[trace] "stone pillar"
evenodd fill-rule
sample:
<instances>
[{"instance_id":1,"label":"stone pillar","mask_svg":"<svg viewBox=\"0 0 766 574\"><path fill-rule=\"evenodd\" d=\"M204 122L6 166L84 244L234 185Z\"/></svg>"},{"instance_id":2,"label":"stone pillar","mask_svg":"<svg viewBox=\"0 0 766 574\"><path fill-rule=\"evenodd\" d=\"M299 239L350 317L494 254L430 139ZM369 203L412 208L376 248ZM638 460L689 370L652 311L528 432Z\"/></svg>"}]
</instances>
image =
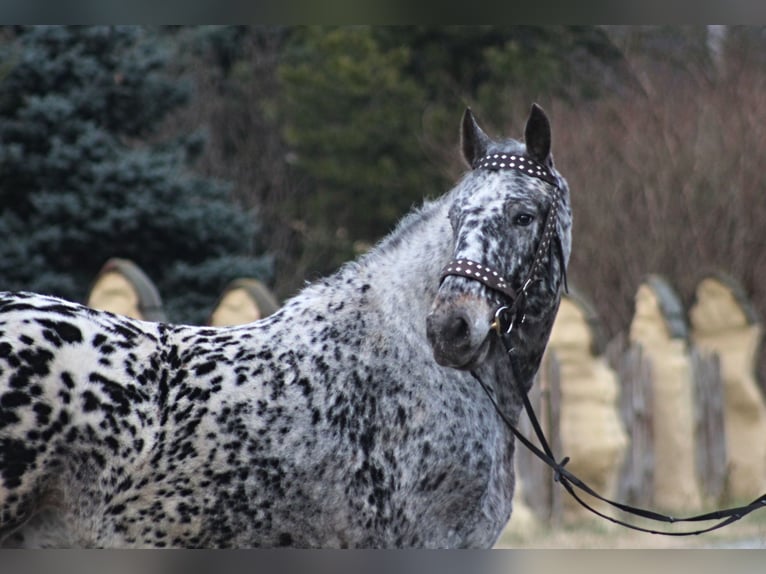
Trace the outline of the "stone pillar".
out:
<instances>
[{"instance_id":1,"label":"stone pillar","mask_svg":"<svg viewBox=\"0 0 766 574\"><path fill-rule=\"evenodd\" d=\"M264 284L255 279L247 278L241 278L233 281L227 285L215 306L208 321L210 326L227 326L244 324L259 320L275 312L279 307L277 300Z\"/></svg>"},{"instance_id":2,"label":"stone pillar","mask_svg":"<svg viewBox=\"0 0 766 574\"><path fill-rule=\"evenodd\" d=\"M619 384L615 373L601 354L600 341L596 341L597 324L595 314L585 300L572 291L571 296L563 297L548 346L554 353L559 365L560 379L560 436L562 452L557 454L571 457L567 468L604 496L611 498L615 496L618 477L628 441L619 413ZM562 494L564 502L564 521L571 522L590 514L567 494ZM584 499L598 508L602 504L583 493Z\"/></svg>"},{"instance_id":3,"label":"stone pillar","mask_svg":"<svg viewBox=\"0 0 766 574\"><path fill-rule=\"evenodd\" d=\"M655 508L671 512L698 509L702 503L701 490L696 476L695 455L695 423L692 390L692 375L688 344L688 332L681 303L674 291L664 280L656 276L650 276L639 288L635 297L635 313L630 328L629 339L642 347L644 355L651 362L653 407L654 469L653 499Z\"/></svg>"},{"instance_id":4,"label":"stone pillar","mask_svg":"<svg viewBox=\"0 0 766 574\"><path fill-rule=\"evenodd\" d=\"M130 260L118 258L112 258L106 262L99 272L90 290L86 304L91 308L108 311L136 319L152 321L162 321L166 320L160 295L156 287L143 270Z\"/></svg>"},{"instance_id":5,"label":"stone pillar","mask_svg":"<svg viewBox=\"0 0 766 574\"><path fill-rule=\"evenodd\" d=\"M762 334L762 328L752 308L747 301L738 285L730 279L722 277L706 277L698 284L689 316L692 328L692 339L700 349L718 354L723 379L724 411L724 423L728 463L725 495L731 500L741 501L753 499L766 491L766 407L763 396L756 382L755 372L756 358Z\"/></svg>"}]
</instances>

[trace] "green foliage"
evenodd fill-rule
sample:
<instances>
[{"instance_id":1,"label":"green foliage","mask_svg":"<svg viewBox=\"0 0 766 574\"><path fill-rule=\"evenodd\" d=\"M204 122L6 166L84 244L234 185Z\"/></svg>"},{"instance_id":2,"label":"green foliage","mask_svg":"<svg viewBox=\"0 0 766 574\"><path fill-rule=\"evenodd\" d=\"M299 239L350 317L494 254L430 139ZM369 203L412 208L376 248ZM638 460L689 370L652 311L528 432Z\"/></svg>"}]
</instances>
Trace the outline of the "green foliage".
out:
<instances>
[{"instance_id":1,"label":"green foliage","mask_svg":"<svg viewBox=\"0 0 766 574\"><path fill-rule=\"evenodd\" d=\"M178 116L179 125L203 122L210 138L198 165L209 175L233 179L233 194L262 214L263 226L259 238L278 261L276 288L281 296L294 292L308 278L328 273L388 232L400 217L425 197L442 194L465 167L457 152L459 120L466 105L472 106L493 134L521 135L520 123L532 100L546 105L555 98L591 97L619 77L621 57L601 29L595 27L497 26L250 27L208 26L182 28L176 35L183 55L174 65L195 75L197 90L185 116Z\"/></svg>"},{"instance_id":2,"label":"green foliage","mask_svg":"<svg viewBox=\"0 0 766 574\"><path fill-rule=\"evenodd\" d=\"M418 143L425 93L415 79L405 73L411 54L404 45L384 50L376 40L373 29L367 27L331 28L302 28L291 36L280 71L282 90L280 106L284 119L284 136L293 153L293 166L311 182L289 207L311 229L321 228L325 231L314 235L316 249L331 246L346 258L354 241L375 239L389 231L397 219L425 194L437 194L440 190L439 170L429 163ZM326 261L330 269L339 262Z\"/></svg>"},{"instance_id":3,"label":"green foliage","mask_svg":"<svg viewBox=\"0 0 766 574\"><path fill-rule=\"evenodd\" d=\"M203 322L222 286L239 275L263 276L267 262L249 257L254 230L253 217L230 203L226 184L196 176L188 170L189 155L200 143L194 136L151 144L147 143L167 114L189 99L188 87L165 73L172 53L166 39L150 30L131 27L34 27L21 29L13 43L4 46L3 61L12 63L0 86L0 237L0 273L3 288L45 292L81 301L102 264L112 256L134 259L157 284L174 321Z\"/></svg>"},{"instance_id":4,"label":"green foliage","mask_svg":"<svg viewBox=\"0 0 766 574\"><path fill-rule=\"evenodd\" d=\"M282 48L283 57L278 68L280 87L267 106L277 111L292 174L299 183L279 208L290 215L291 225L301 231L301 246L293 253L310 275L327 272L389 231L398 219L425 196L440 195L464 167L457 154L444 151L457 149L459 119L467 104L495 122L499 132L507 133L507 124L527 112L529 103L570 91L580 94L594 89L579 80L577 72L595 51L611 66L614 58L604 33L589 27L574 28L527 26L506 27L486 26L456 26L358 27L306 27L291 29ZM520 113L516 101L525 101Z\"/></svg>"}]
</instances>

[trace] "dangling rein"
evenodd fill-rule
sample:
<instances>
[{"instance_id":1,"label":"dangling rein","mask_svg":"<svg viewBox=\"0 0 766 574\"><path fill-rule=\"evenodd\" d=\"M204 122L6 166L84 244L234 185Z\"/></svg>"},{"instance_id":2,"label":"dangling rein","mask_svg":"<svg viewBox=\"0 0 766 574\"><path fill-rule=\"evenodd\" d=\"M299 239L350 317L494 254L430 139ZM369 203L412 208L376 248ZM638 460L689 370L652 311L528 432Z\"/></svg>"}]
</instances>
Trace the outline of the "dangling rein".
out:
<instances>
[{"instance_id":1,"label":"dangling rein","mask_svg":"<svg viewBox=\"0 0 766 574\"><path fill-rule=\"evenodd\" d=\"M577 502L592 513L613 523L635 530L655 534L671 536L684 536L697 535L715 530L736 522L755 510L766 507L766 493L746 505L724 509L688 517L675 517L613 501L599 494L579 478L565 468L570 459L565 456L560 462L556 460L530 402L515 373L513 354L512 334L516 326L524 323L524 305L528 288L540 278L543 262L547 258L550 266L555 252L558 259L562 282L566 291L566 274L560 242L556 229L557 212L560 190L558 183L546 168L534 165L534 172L525 165L524 169L530 171L526 174L544 180L555 187L551 205L544 224L542 237L528 275L517 292L496 270L469 260L452 260L441 273L441 280L450 275L456 275L475 280L510 299L510 305L503 305L498 308L490 328L499 336L507 353L519 395L542 449L535 445L521 433L501 410L489 388L475 373L471 373L484 390L498 415L518 440L554 471L554 481L562 485ZM674 524L719 521L711 526L695 530L679 532L668 532L634 525L603 513L586 502L578 494L579 490L621 511L653 521ZM485 161L480 167L493 169ZM523 158L531 167L534 162ZM519 170L518 166L508 166L515 169Z\"/></svg>"},{"instance_id":2,"label":"dangling rein","mask_svg":"<svg viewBox=\"0 0 766 574\"><path fill-rule=\"evenodd\" d=\"M734 523L755 510L766 507L766 493L746 505L724 509L688 517L674 517L610 500L595 491L582 480L565 468L570 459L566 457L557 462L526 394L517 382L517 389L523 400L523 405L542 449L538 448L517 429L501 410L490 390L478 376L471 373L487 395L497 413L516 438L554 471L554 481L560 483L565 489L578 503L591 512L609 521L631 529L649 533L670 536L685 536L696 535L712 531ZM662 531L635 525L602 513L583 500L578 494L578 490L624 512L657 522L674 523L702 522L716 520L721 521L709 527L690 531L676 532ZM504 346L510 357L512 349L509 341L511 333L503 333L501 337Z\"/></svg>"}]
</instances>

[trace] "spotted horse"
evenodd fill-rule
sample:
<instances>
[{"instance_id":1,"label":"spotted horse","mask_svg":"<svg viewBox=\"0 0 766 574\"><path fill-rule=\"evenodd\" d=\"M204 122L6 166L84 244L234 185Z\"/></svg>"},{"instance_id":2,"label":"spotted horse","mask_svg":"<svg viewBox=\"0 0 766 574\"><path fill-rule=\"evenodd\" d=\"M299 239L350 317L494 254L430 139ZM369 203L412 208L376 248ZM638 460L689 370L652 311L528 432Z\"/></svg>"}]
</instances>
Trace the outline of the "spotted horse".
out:
<instances>
[{"instance_id":1,"label":"spotted horse","mask_svg":"<svg viewBox=\"0 0 766 574\"><path fill-rule=\"evenodd\" d=\"M516 421L541 359L558 306L571 244L571 214L567 184L553 166L549 119L535 104L526 123L523 141L494 141L479 126L469 109L463 117L460 147L470 168L452 190L411 213L371 251L325 279L309 285L269 318L243 326L214 328L137 321L31 292L0 294L0 538L5 546L44 547L492 547L512 513L514 440L475 378L480 376L509 419ZM499 315L513 325L513 350L510 363L495 331Z\"/></svg>"}]
</instances>

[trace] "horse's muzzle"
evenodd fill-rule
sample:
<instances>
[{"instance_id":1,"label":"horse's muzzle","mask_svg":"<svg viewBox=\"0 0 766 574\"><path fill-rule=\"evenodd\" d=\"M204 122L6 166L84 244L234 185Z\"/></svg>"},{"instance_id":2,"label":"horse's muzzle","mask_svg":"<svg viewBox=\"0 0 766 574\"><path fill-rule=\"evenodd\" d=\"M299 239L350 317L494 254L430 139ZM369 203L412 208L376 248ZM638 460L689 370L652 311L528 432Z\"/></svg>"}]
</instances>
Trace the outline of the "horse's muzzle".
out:
<instances>
[{"instance_id":1,"label":"horse's muzzle","mask_svg":"<svg viewBox=\"0 0 766 574\"><path fill-rule=\"evenodd\" d=\"M490 320L485 306L477 302L472 305L466 301L461 304L446 304L436 305L426 319L426 331L428 340L432 348L436 362L443 366L461 369L467 369L484 359L489 346L488 341Z\"/></svg>"}]
</instances>

